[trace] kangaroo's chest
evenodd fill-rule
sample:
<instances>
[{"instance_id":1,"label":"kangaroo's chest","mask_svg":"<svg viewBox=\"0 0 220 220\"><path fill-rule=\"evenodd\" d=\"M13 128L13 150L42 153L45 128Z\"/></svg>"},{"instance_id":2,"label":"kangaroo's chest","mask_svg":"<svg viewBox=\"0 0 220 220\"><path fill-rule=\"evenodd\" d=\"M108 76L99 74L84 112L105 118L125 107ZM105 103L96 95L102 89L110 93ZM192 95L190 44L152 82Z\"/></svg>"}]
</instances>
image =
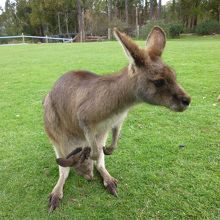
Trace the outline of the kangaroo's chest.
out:
<instances>
[{"instance_id":1,"label":"kangaroo's chest","mask_svg":"<svg viewBox=\"0 0 220 220\"><path fill-rule=\"evenodd\" d=\"M121 113L111 115L111 117L107 118L106 119L102 121L97 124L96 129L97 133L108 131L112 129L114 127L115 127L123 122L127 116L128 112L128 110L124 110L126 111L120 112Z\"/></svg>"}]
</instances>

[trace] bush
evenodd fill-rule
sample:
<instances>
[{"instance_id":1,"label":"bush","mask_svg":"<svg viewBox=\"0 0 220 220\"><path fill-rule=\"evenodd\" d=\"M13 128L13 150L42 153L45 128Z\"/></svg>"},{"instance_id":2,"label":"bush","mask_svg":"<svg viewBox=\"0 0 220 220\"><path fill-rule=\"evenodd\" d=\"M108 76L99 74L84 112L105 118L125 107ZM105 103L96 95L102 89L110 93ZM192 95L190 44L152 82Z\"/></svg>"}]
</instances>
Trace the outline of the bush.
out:
<instances>
[{"instance_id":1,"label":"bush","mask_svg":"<svg viewBox=\"0 0 220 220\"><path fill-rule=\"evenodd\" d=\"M164 30L166 33L167 34L169 33L168 28L168 26L162 21L148 21L147 24L144 25L140 27L140 35L139 35L141 39L146 39L146 38L150 32L153 27L155 26L159 26L164 29Z\"/></svg>"},{"instance_id":2,"label":"bush","mask_svg":"<svg viewBox=\"0 0 220 220\"><path fill-rule=\"evenodd\" d=\"M200 35L209 35L215 33L220 33L220 23L219 25L218 21L213 20L211 21L205 21L197 25L196 29L196 33Z\"/></svg>"},{"instance_id":3,"label":"bush","mask_svg":"<svg viewBox=\"0 0 220 220\"><path fill-rule=\"evenodd\" d=\"M177 23L166 23L163 21L151 21L144 25L140 28L140 38L142 39L146 39L151 30L154 26L160 26L166 33L167 37L172 37L170 38L179 37L180 33L184 32L183 31L183 26L181 24Z\"/></svg>"},{"instance_id":4,"label":"bush","mask_svg":"<svg viewBox=\"0 0 220 220\"><path fill-rule=\"evenodd\" d=\"M183 32L183 26L181 24L175 23L177 24L170 24L169 29L169 33L170 37L175 38L175 37L179 37L181 35L179 34Z\"/></svg>"}]
</instances>

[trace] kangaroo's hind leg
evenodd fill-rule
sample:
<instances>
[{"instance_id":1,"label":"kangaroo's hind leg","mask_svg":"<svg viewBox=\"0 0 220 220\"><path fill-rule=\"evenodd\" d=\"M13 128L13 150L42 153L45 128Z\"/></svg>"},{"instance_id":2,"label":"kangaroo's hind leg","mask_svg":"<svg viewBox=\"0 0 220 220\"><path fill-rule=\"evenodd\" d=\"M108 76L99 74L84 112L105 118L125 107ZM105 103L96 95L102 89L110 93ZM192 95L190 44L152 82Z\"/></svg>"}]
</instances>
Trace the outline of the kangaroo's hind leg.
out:
<instances>
[{"instance_id":1,"label":"kangaroo's hind leg","mask_svg":"<svg viewBox=\"0 0 220 220\"><path fill-rule=\"evenodd\" d=\"M105 162L104 158L105 156L103 151L100 151L99 157L98 158L96 162L96 167L103 179L104 186L106 187L106 188L112 195L117 196L117 180L111 176L105 167ZM103 134L98 135L97 140L98 141L100 146L104 146L106 142L107 137L107 133L103 133Z\"/></svg>"},{"instance_id":2,"label":"kangaroo's hind leg","mask_svg":"<svg viewBox=\"0 0 220 220\"><path fill-rule=\"evenodd\" d=\"M45 130L49 138L52 142L54 144L54 148L56 155L57 158L61 158L66 157L70 150L70 149L67 148L70 147L68 140L64 134L66 132L63 132L60 126L59 116L57 115L55 106L53 104L49 93L45 98L43 102L44 110L44 118ZM60 199L62 199L63 195L63 188L66 180L69 174L70 168L68 167L63 167L59 166L59 178L51 193L49 197L49 213L51 213L59 204Z\"/></svg>"},{"instance_id":3,"label":"kangaroo's hind leg","mask_svg":"<svg viewBox=\"0 0 220 220\"><path fill-rule=\"evenodd\" d=\"M71 167L65 167L59 166L59 178L51 193L49 197L49 208L48 212L50 213L59 206L59 202L63 197L63 188L66 180L69 174L70 168ZM59 147L56 147L56 144L54 147L56 154L57 158L64 157L63 152L62 154L59 150Z\"/></svg>"}]
</instances>

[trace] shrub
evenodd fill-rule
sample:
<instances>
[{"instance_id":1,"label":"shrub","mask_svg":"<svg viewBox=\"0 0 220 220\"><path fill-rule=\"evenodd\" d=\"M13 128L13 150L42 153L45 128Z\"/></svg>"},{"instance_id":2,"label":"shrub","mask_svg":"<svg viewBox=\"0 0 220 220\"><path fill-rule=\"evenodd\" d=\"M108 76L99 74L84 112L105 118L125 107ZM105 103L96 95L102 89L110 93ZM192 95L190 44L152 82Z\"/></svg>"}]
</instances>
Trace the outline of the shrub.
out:
<instances>
[{"instance_id":1,"label":"shrub","mask_svg":"<svg viewBox=\"0 0 220 220\"><path fill-rule=\"evenodd\" d=\"M159 26L164 29L164 32L165 30L166 34L169 34L169 29L167 24L166 24L162 21L148 21L147 24L144 25L140 27L140 35L139 35L141 39L146 39L146 38L150 32L153 27L155 26Z\"/></svg>"},{"instance_id":2,"label":"shrub","mask_svg":"<svg viewBox=\"0 0 220 220\"><path fill-rule=\"evenodd\" d=\"M207 35L215 33L220 33L220 23L219 25L218 21L213 20L211 21L205 21L197 25L196 29L196 33L200 35Z\"/></svg>"},{"instance_id":3,"label":"shrub","mask_svg":"<svg viewBox=\"0 0 220 220\"><path fill-rule=\"evenodd\" d=\"M169 27L169 33L170 37L175 38L175 37L179 37L181 35L179 34L183 32L183 26L181 24L175 23L177 24L170 24Z\"/></svg>"},{"instance_id":4,"label":"shrub","mask_svg":"<svg viewBox=\"0 0 220 220\"><path fill-rule=\"evenodd\" d=\"M164 23L166 22L159 20L161 21L150 21L146 23L148 24L143 25L140 29L140 38L145 39L148 35L153 27L156 26L160 26L165 31L167 36L172 38L177 37L179 37L180 33L184 32L183 31L183 26L181 24L177 23Z\"/></svg>"}]
</instances>

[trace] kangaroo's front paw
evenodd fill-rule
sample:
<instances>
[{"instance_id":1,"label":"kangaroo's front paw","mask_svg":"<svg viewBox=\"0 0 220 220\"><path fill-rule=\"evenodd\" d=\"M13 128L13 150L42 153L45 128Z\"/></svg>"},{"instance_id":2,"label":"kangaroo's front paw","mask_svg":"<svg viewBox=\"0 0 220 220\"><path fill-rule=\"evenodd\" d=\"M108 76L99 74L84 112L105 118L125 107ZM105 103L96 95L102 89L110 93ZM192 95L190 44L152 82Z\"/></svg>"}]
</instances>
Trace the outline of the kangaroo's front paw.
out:
<instances>
[{"instance_id":1,"label":"kangaroo's front paw","mask_svg":"<svg viewBox=\"0 0 220 220\"><path fill-rule=\"evenodd\" d=\"M85 147L83 150L83 151L80 156L80 163L82 163L87 159L88 159L90 155L91 149L90 147Z\"/></svg>"},{"instance_id":2,"label":"kangaroo's front paw","mask_svg":"<svg viewBox=\"0 0 220 220\"><path fill-rule=\"evenodd\" d=\"M105 155L111 155L113 153L114 149L115 148L109 147L103 147L103 151Z\"/></svg>"}]
</instances>

